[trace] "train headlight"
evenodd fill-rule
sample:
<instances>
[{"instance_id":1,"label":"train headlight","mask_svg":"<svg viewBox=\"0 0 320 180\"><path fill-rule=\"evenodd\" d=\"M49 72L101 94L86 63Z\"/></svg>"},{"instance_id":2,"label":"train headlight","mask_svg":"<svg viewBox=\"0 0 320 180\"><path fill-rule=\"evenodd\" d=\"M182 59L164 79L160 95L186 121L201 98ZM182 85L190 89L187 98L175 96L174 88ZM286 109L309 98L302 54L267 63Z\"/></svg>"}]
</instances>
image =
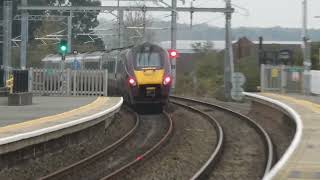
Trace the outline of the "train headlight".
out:
<instances>
[{"instance_id":1,"label":"train headlight","mask_svg":"<svg viewBox=\"0 0 320 180\"><path fill-rule=\"evenodd\" d=\"M166 85L170 84L171 82L171 77L168 76L164 78L163 84Z\"/></svg>"},{"instance_id":2,"label":"train headlight","mask_svg":"<svg viewBox=\"0 0 320 180\"><path fill-rule=\"evenodd\" d=\"M137 84L135 80L136 79L131 78L130 77L128 81L131 86L136 86Z\"/></svg>"}]
</instances>

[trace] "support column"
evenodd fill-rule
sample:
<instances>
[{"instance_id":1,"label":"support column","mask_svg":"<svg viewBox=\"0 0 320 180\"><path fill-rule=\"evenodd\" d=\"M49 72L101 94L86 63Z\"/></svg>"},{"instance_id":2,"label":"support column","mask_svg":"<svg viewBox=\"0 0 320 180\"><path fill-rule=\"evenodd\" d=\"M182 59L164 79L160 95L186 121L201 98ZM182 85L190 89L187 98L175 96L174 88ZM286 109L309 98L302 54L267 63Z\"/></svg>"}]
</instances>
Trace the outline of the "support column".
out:
<instances>
[{"instance_id":1,"label":"support column","mask_svg":"<svg viewBox=\"0 0 320 180\"><path fill-rule=\"evenodd\" d=\"M27 63L27 54L28 36L28 11L24 10L22 11L21 22L21 39L20 56L20 68L22 69L26 69ZM28 5L28 0L21 0L21 5L26 6Z\"/></svg>"},{"instance_id":2,"label":"support column","mask_svg":"<svg viewBox=\"0 0 320 180\"><path fill-rule=\"evenodd\" d=\"M234 70L233 52L232 48L231 31L231 24L232 12L227 12L226 15L225 35L225 39L226 43L225 52L224 73L224 89L225 99L227 100L231 100L231 92L233 81L232 77ZM231 9L231 0L226 0L226 7L227 9Z\"/></svg>"},{"instance_id":3,"label":"support column","mask_svg":"<svg viewBox=\"0 0 320 180\"><path fill-rule=\"evenodd\" d=\"M176 12L177 4L177 0L172 0L172 9L173 9L172 13L171 26L171 49L175 49L176 51L177 45L176 47L177 31L177 10ZM172 85L172 89L175 89L176 85L176 59L174 58L175 59L171 59L171 67L173 80Z\"/></svg>"},{"instance_id":4,"label":"support column","mask_svg":"<svg viewBox=\"0 0 320 180\"><path fill-rule=\"evenodd\" d=\"M124 11L122 10L118 10L118 22L119 20L118 25L119 26L118 35L119 47L122 48L120 47L124 47Z\"/></svg>"},{"instance_id":5,"label":"support column","mask_svg":"<svg viewBox=\"0 0 320 180\"><path fill-rule=\"evenodd\" d=\"M68 53L71 53L72 51L72 23L73 13L74 12L70 11L70 14L68 18Z\"/></svg>"},{"instance_id":6,"label":"support column","mask_svg":"<svg viewBox=\"0 0 320 180\"><path fill-rule=\"evenodd\" d=\"M4 81L5 83L8 78L9 74L8 74L11 67L11 55L12 57L11 48L12 44L11 40L12 36L12 1L4 1L3 4L3 66L5 71L4 76Z\"/></svg>"},{"instance_id":7,"label":"support column","mask_svg":"<svg viewBox=\"0 0 320 180\"><path fill-rule=\"evenodd\" d=\"M302 23L303 21L302 28L302 35L303 43L302 47L303 53L304 62L303 60L304 68L304 78L303 93L307 95L310 94L310 81L311 77L310 72L311 67L310 48L311 50L310 45L308 33L308 29L307 25L308 23L307 21L308 15L307 0L305 0L302 2L303 10L303 16Z\"/></svg>"}]
</instances>

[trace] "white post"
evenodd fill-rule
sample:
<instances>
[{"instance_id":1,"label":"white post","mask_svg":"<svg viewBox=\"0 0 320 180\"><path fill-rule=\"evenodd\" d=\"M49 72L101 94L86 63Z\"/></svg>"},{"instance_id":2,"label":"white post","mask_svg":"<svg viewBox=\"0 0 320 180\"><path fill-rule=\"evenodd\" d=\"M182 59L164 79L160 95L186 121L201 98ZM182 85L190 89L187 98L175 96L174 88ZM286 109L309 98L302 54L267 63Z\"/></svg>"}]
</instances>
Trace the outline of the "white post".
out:
<instances>
[{"instance_id":1,"label":"white post","mask_svg":"<svg viewBox=\"0 0 320 180\"><path fill-rule=\"evenodd\" d=\"M77 94L77 90L76 92L77 87L76 80L77 76L76 78L77 74L77 70L74 70L73 73L73 96L76 96Z\"/></svg>"},{"instance_id":2,"label":"white post","mask_svg":"<svg viewBox=\"0 0 320 180\"><path fill-rule=\"evenodd\" d=\"M71 76L70 78L71 74L70 68L68 68L66 74L67 72L66 83L66 92L67 96L70 96L71 90L71 84L70 86L71 82Z\"/></svg>"},{"instance_id":3,"label":"white post","mask_svg":"<svg viewBox=\"0 0 320 180\"><path fill-rule=\"evenodd\" d=\"M280 67L281 73L281 88L280 86L281 90L281 93L285 93L286 92L287 80L286 66L285 65L281 65L281 69Z\"/></svg>"},{"instance_id":4,"label":"white post","mask_svg":"<svg viewBox=\"0 0 320 180\"><path fill-rule=\"evenodd\" d=\"M265 88L265 64L261 64L260 79L260 88L261 92L264 92Z\"/></svg>"},{"instance_id":5,"label":"white post","mask_svg":"<svg viewBox=\"0 0 320 180\"><path fill-rule=\"evenodd\" d=\"M105 96L109 95L107 94L108 84L108 70L105 70L104 73L104 77L103 86L104 96Z\"/></svg>"}]
</instances>

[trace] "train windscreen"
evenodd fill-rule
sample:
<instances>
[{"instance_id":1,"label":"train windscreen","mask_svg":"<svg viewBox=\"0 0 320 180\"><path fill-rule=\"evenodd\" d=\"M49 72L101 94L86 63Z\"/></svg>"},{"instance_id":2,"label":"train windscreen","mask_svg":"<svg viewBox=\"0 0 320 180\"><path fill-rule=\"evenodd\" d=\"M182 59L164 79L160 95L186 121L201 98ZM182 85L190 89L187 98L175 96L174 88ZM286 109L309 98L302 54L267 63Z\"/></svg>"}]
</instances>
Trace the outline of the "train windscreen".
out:
<instances>
[{"instance_id":1,"label":"train windscreen","mask_svg":"<svg viewBox=\"0 0 320 180\"><path fill-rule=\"evenodd\" d=\"M137 68L154 67L162 67L161 55L159 53L155 52L139 52L141 53L137 53L136 60L136 66Z\"/></svg>"}]
</instances>

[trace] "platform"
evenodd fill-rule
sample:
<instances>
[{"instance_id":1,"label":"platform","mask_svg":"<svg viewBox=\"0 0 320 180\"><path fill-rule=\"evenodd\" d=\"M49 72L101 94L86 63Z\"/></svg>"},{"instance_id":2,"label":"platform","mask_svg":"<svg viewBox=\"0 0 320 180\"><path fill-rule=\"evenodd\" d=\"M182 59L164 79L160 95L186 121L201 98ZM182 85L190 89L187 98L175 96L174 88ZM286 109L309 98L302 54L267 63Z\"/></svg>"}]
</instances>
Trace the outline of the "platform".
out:
<instances>
[{"instance_id":1,"label":"platform","mask_svg":"<svg viewBox=\"0 0 320 180\"><path fill-rule=\"evenodd\" d=\"M33 97L33 105L27 106L8 106L8 97L0 97L0 127L6 126L11 124L15 124L38 118L49 116L62 113L68 111L72 110L91 103L96 100L96 97Z\"/></svg>"},{"instance_id":2,"label":"platform","mask_svg":"<svg viewBox=\"0 0 320 180\"><path fill-rule=\"evenodd\" d=\"M34 103L30 106L4 106L5 99L0 98L0 126L0 154L11 152L35 144L40 143L72 133L83 129L105 120L106 115L114 113L118 111L124 100L120 97L42 97L34 97Z\"/></svg>"},{"instance_id":3,"label":"platform","mask_svg":"<svg viewBox=\"0 0 320 180\"><path fill-rule=\"evenodd\" d=\"M285 94L285 95L266 93L262 93L258 95L261 95L279 101L287 105L296 111L300 116L302 123L302 137L297 145L294 149L293 153L280 169L278 169L276 174L273 179L282 180L286 179L291 180L320 180L320 97L312 96L307 96L291 94Z\"/></svg>"}]
</instances>

